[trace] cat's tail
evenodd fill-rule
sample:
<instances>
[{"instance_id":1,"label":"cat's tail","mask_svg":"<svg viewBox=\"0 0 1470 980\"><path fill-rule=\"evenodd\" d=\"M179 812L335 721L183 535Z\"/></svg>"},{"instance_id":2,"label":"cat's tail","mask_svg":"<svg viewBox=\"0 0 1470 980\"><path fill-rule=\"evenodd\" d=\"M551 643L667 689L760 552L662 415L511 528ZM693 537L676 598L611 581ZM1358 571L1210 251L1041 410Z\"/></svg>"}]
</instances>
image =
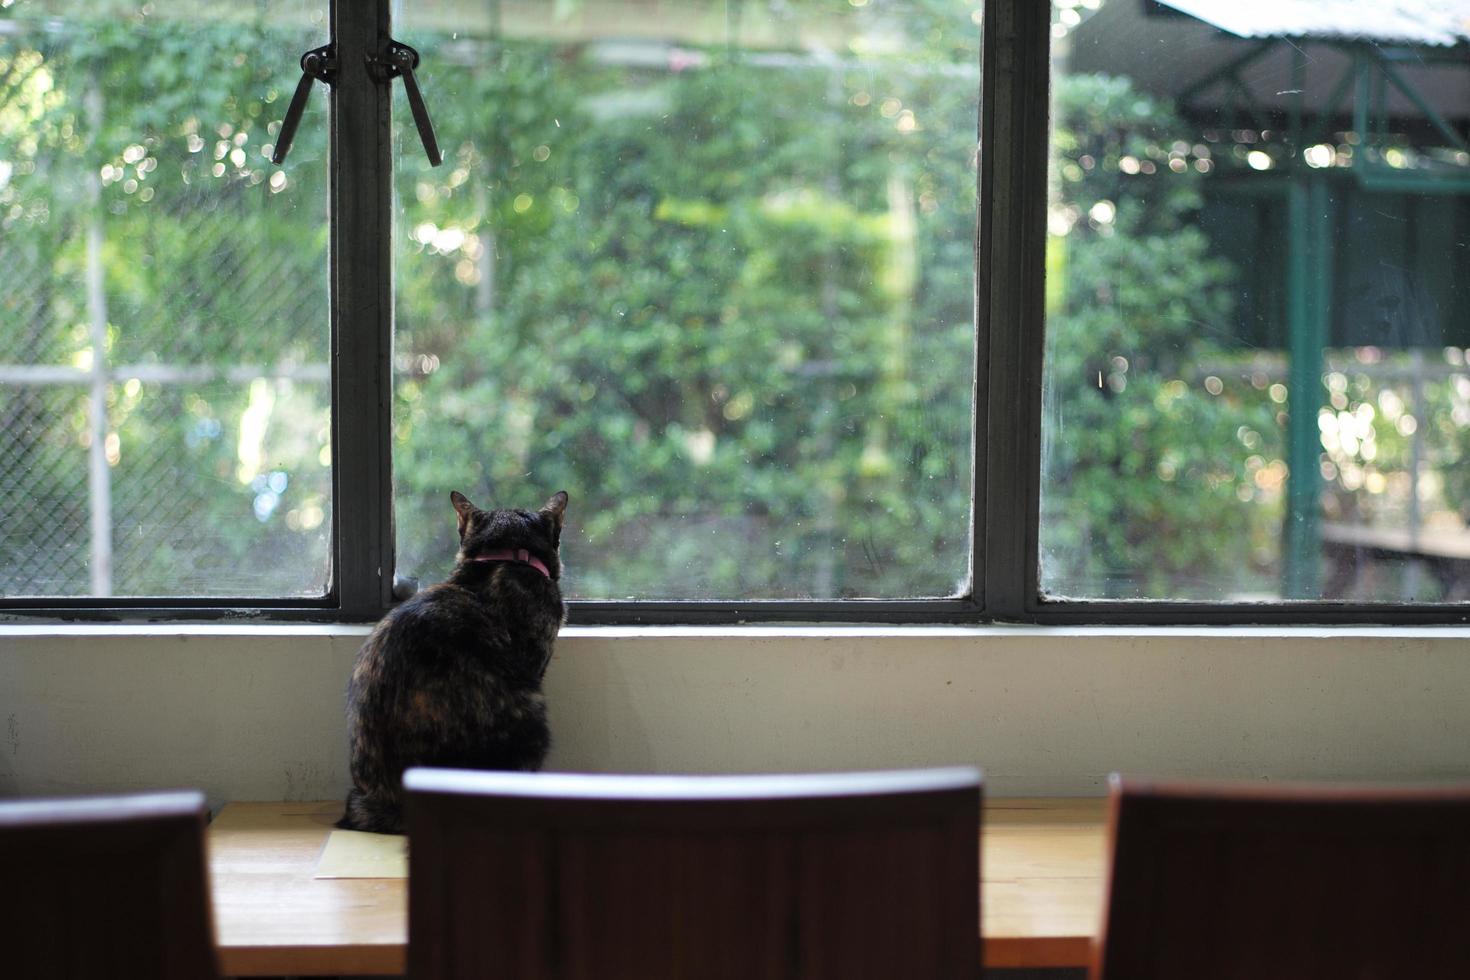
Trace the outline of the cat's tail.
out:
<instances>
[{"instance_id":1,"label":"cat's tail","mask_svg":"<svg viewBox=\"0 0 1470 980\"><path fill-rule=\"evenodd\" d=\"M335 825L339 829L388 834L404 834L401 804L396 800L386 800L354 788L348 792L344 814Z\"/></svg>"}]
</instances>

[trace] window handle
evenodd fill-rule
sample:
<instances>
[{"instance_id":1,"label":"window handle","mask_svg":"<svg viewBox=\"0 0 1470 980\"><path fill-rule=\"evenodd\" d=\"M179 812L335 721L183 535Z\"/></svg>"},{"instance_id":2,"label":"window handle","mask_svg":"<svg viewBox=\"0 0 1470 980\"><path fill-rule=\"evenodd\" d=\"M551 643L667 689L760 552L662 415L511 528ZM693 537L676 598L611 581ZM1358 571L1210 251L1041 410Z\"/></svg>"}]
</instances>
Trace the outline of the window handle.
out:
<instances>
[{"instance_id":1,"label":"window handle","mask_svg":"<svg viewBox=\"0 0 1470 980\"><path fill-rule=\"evenodd\" d=\"M431 166L439 166L443 159L435 135L428 111L414 73L420 62L419 53L412 47L390 39L387 46L386 74L389 79L395 76L402 76L409 105L419 134Z\"/></svg>"},{"instance_id":2,"label":"window handle","mask_svg":"<svg viewBox=\"0 0 1470 980\"><path fill-rule=\"evenodd\" d=\"M284 162L300 122L313 81L319 80L330 85L335 79L337 65L333 46L329 44L303 53L300 63L303 73L290 102L274 147L271 159L273 164L280 165Z\"/></svg>"}]
</instances>

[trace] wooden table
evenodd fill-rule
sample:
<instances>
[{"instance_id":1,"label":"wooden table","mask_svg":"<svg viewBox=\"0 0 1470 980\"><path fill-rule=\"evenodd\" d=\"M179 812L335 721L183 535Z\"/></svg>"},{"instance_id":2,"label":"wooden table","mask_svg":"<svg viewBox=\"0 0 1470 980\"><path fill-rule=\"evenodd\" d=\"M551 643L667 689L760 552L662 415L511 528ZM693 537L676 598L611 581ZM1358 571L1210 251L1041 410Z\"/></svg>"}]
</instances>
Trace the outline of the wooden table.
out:
<instances>
[{"instance_id":1,"label":"wooden table","mask_svg":"<svg viewBox=\"0 0 1470 980\"><path fill-rule=\"evenodd\" d=\"M316 865L341 803L238 803L227 805L209 827L210 866L222 972L227 976L302 975L393 975L405 971L408 892L405 879L313 879ZM1000 799L986 802L982 838L982 931L986 966L997 967L1085 966L1101 905L1104 863L1104 801L1096 799Z\"/></svg>"},{"instance_id":2,"label":"wooden table","mask_svg":"<svg viewBox=\"0 0 1470 980\"><path fill-rule=\"evenodd\" d=\"M407 894L405 879L313 879L317 862L335 820L342 816L340 801L321 803L236 803L225 806L208 829L209 859L221 972L226 976L341 975L403 974L406 960Z\"/></svg>"},{"instance_id":3,"label":"wooden table","mask_svg":"<svg viewBox=\"0 0 1470 980\"><path fill-rule=\"evenodd\" d=\"M1106 799L994 799L985 801L981 837L981 911L985 966L991 967L1086 967L1103 904L1106 839Z\"/></svg>"}]
</instances>

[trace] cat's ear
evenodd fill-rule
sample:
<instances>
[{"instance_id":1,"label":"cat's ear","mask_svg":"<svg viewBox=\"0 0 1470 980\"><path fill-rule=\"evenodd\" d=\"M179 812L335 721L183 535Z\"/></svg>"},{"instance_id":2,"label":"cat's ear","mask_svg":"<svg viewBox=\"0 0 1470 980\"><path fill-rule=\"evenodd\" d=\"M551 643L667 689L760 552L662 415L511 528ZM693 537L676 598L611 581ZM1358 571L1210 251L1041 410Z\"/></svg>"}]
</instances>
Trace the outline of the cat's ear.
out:
<instances>
[{"instance_id":1,"label":"cat's ear","mask_svg":"<svg viewBox=\"0 0 1470 980\"><path fill-rule=\"evenodd\" d=\"M558 535L563 525L564 512L568 501L568 494L564 491L559 491L548 499L542 507L540 512L550 518Z\"/></svg>"},{"instance_id":2,"label":"cat's ear","mask_svg":"<svg viewBox=\"0 0 1470 980\"><path fill-rule=\"evenodd\" d=\"M450 498L458 517L458 533L462 539L470 518L476 508L463 494L457 491L451 491Z\"/></svg>"}]
</instances>

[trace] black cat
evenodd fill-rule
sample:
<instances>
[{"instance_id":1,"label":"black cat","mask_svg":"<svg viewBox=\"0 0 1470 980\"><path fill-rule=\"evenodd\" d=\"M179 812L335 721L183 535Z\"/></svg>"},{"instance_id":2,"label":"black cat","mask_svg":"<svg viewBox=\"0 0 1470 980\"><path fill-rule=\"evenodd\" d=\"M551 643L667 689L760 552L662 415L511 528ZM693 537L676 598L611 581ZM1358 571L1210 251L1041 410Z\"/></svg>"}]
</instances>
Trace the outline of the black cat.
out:
<instances>
[{"instance_id":1,"label":"black cat","mask_svg":"<svg viewBox=\"0 0 1470 980\"><path fill-rule=\"evenodd\" d=\"M381 833L402 833L402 772L412 766L521 770L539 770L550 744L541 682L566 613L558 583L561 572L558 550L567 493L556 492L538 512L514 509L480 510L459 492L452 492L461 544L451 576L396 607L377 625L357 656L347 695L353 785L339 827Z\"/></svg>"}]
</instances>

